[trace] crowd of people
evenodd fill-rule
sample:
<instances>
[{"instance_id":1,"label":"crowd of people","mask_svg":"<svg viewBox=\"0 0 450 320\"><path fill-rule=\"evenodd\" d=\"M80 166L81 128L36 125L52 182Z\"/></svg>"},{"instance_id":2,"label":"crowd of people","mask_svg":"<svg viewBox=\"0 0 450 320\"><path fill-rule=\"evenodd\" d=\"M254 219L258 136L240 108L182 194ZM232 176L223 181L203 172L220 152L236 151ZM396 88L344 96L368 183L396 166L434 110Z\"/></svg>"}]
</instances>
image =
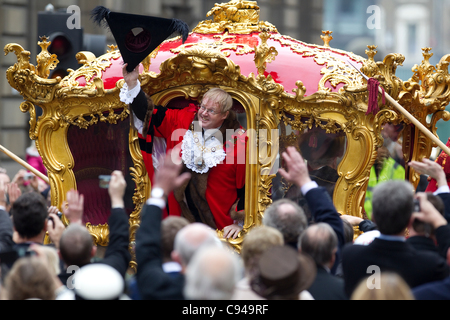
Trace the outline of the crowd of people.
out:
<instances>
[{"instance_id":1,"label":"crowd of people","mask_svg":"<svg viewBox=\"0 0 450 320\"><path fill-rule=\"evenodd\" d=\"M82 222L84 199L76 190L69 191L63 213L70 223L67 228L57 215L57 209L49 206L43 184L40 188L35 176L27 185L23 179L25 172L20 171L11 182L4 170L0 174L0 226L1 299L10 300L38 299L45 300L322 300L409 300L450 299L450 229L448 225L450 192L442 166L428 159L408 164L415 170L436 180L438 185L437 193L415 193L408 181L386 181L373 189L372 220L366 220L353 216L339 216L326 189L321 188L310 178L307 165L295 148L288 148L283 155L287 167L279 172L286 180L296 184L305 197L311 211L312 219L306 218L302 208L293 201L286 199L275 201L265 212L262 225L252 228L245 236L240 255L233 251L209 225L173 216L163 219L164 204L157 198L150 198L143 209L141 224L136 237L137 274L132 275L128 272L130 263L128 219L124 207L125 179L120 171L114 172L108 189L112 206L109 222L109 245L102 259L96 258L96 248L91 235ZM180 174L182 166L173 162L174 154L168 154L164 162L154 176L154 187L163 189L166 195L191 178L189 173ZM353 229L357 225L364 233L365 241L353 241ZM43 244L46 233L52 242L49 246Z\"/></svg>"}]
</instances>

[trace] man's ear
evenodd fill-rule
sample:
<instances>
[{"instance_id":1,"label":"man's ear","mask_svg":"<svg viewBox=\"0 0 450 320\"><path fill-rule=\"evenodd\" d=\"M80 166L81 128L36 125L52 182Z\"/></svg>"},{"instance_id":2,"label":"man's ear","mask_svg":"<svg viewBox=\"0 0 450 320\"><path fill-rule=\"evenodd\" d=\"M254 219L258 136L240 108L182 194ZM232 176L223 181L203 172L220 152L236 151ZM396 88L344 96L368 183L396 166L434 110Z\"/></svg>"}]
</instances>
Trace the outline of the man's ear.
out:
<instances>
[{"instance_id":1,"label":"man's ear","mask_svg":"<svg viewBox=\"0 0 450 320\"><path fill-rule=\"evenodd\" d=\"M171 259L176 262L180 264L180 265L182 264L181 261L180 257L178 253L179 252L173 251L171 253Z\"/></svg>"},{"instance_id":2,"label":"man's ear","mask_svg":"<svg viewBox=\"0 0 450 320\"><path fill-rule=\"evenodd\" d=\"M229 115L229 111L227 111L227 112L223 114L222 118L223 120L227 119Z\"/></svg>"},{"instance_id":3,"label":"man's ear","mask_svg":"<svg viewBox=\"0 0 450 320\"><path fill-rule=\"evenodd\" d=\"M95 246L93 246L91 250L91 258L95 257L95 256L97 252L97 247Z\"/></svg>"},{"instance_id":4,"label":"man's ear","mask_svg":"<svg viewBox=\"0 0 450 320\"><path fill-rule=\"evenodd\" d=\"M450 247L447 252L447 254L446 259L447 257L446 261L447 259L447 264L450 265Z\"/></svg>"}]
</instances>

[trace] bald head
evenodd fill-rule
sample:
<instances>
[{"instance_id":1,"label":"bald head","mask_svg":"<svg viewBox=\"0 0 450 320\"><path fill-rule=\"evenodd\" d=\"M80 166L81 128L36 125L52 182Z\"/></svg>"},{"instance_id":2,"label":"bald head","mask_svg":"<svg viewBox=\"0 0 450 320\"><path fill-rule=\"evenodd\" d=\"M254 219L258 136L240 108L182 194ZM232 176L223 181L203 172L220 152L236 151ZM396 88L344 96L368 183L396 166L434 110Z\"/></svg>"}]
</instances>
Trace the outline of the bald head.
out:
<instances>
[{"instance_id":1,"label":"bald head","mask_svg":"<svg viewBox=\"0 0 450 320\"><path fill-rule=\"evenodd\" d=\"M190 261L195 252L201 247L209 245L221 247L220 241L215 231L209 227L204 224L198 223L192 223L180 230L177 234L175 238L174 250L178 253L181 261L180 262L186 266Z\"/></svg>"},{"instance_id":2,"label":"bald head","mask_svg":"<svg viewBox=\"0 0 450 320\"><path fill-rule=\"evenodd\" d=\"M10 178L6 173L0 172L0 181L2 181L6 184L9 184L11 182Z\"/></svg>"},{"instance_id":3,"label":"bald head","mask_svg":"<svg viewBox=\"0 0 450 320\"><path fill-rule=\"evenodd\" d=\"M338 244L338 240L335 231L331 227L331 226L325 223L320 223L309 226L305 231L300 238L298 246L302 252L308 254L315 260L316 264L329 267L334 261L334 256L337 249Z\"/></svg>"}]
</instances>

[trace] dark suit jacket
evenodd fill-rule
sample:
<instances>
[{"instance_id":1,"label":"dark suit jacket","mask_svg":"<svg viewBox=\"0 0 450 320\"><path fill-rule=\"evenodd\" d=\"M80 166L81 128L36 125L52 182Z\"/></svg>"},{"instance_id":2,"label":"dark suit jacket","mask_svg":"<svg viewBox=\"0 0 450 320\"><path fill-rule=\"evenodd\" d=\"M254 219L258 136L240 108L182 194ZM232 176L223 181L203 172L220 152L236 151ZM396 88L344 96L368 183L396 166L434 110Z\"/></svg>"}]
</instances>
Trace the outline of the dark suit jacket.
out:
<instances>
[{"instance_id":1,"label":"dark suit jacket","mask_svg":"<svg viewBox=\"0 0 450 320\"><path fill-rule=\"evenodd\" d=\"M424 236L414 236L407 239L406 242L412 245L416 250L421 251L426 251L431 252L438 253L438 248L435 243L433 239L428 238Z\"/></svg>"},{"instance_id":2,"label":"dark suit jacket","mask_svg":"<svg viewBox=\"0 0 450 320\"><path fill-rule=\"evenodd\" d=\"M320 266L317 266L317 275L315 280L311 286L307 291L313 296L315 300L349 300L344 290L344 280L341 278L333 275L326 271L326 269Z\"/></svg>"},{"instance_id":3,"label":"dark suit jacket","mask_svg":"<svg viewBox=\"0 0 450 320\"><path fill-rule=\"evenodd\" d=\"M413 294L416 300L450 300L450 278L447 278L442 281L439 281L425 284L414 289L413 290Z\"/></svg>"},{"instance_id":4,"label":"dark suit jacket","mask_svg":"<svg viewBox=\"0 0 450 320\"><path fill-rule=\"evenodd\" d=\"M438 194L438 195L443 201L445 207L444 216L449 224L450 222L450 193L440 193L442 194Z\"/></svg>"},{"instance_id":5,"label":"dark suit jacket","mask_svg":"<svg viewBox=\"0 0 450 320\"><path fill-rule=\"evenodd\" d=\"M117 208L112 210L111 215L108 220L109 230L109 243L104 257L101 262L109 265L119 271L124 278L127 271L131 260L131 255L129 251L129 223L127 214L123 208Z\"/></svg>"},{"instance_id":6,"label":"dark suit jacket","mask_svg":"<svg viewBox=\"0 0 450 320\"><path fill-rule=\"evenodd\" d=\"M0 252L6 252L12 250L12 249L15 244L12 239L13 237L13 224L8 212L4 211L5 210L0 210Z\"/></svg>"},{"instance_id":7,"label":"dark suit jacket","mask_svg":"<svg viewBox=\"0 0 450 320\"><path fill-rule=\"evenodd\" d=\"M136 236L136 257L138 266L136 277L140 295L143 300L184 300L183 290L185 281L184 275L181 273L175 276L167 274L163 271L162 266L161 233L162 210L156 206L149 206L145 205L142 212L141 225Z\"/></svg>"},{"instance_id":8,"label":"dark suit jacket","mask_svg":"<svg viewBox=\"0 0 450 320\"><path fill-rule=\"evenodd\" d=\"M352 244L346 245L343 251L343 269L346 293L350 297L353 291L362 280L372 275L372 273L367 271L370 266L378 266L382 272L390 271L395 272L401 276L411 288L416 287L425 283L441 280L448 276L450 272L450 268L443 258L433 253L423 252L417 251L409 244L405 242L393 241L389 241L377 238L372 243L367 246L355 245Z\"/></svg>"},{"instance_id":9,"label":"dark suit jacket","mask_svg":"<svg viewBox=\"0 0 450 320\"><path fill-rule=\"evenodd\" d=\"M336 262L331 271L332 274L336 274L337 267L341 260L342 253L342 249L345 243L345 238L344 233L343 222L335 208L331 198L325 188L321 187L310 190L305 197L312 214L313 214L313 218L316 223L326 223L330 225L336 233L338 240L338 250L336 254Z\"/></svg>"}]
</instances>

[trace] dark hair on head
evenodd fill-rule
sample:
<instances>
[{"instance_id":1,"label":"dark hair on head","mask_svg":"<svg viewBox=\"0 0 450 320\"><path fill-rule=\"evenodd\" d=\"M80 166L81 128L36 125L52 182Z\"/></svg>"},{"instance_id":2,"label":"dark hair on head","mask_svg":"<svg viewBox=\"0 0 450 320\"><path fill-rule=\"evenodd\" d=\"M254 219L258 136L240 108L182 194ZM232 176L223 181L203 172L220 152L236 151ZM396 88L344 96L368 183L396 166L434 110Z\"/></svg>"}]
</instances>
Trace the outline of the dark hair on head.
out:
<instances>
[{"instance_id":1,"label":"dark hair on head","mask_svg":"<svg viewBox=\"0 0 450 320\"><path fill-rule=\"evenodd\" d=\"M344 237L345 243L352 243L354 239L354 230L352 225L346 220L342 220L343 224L344 232Z\"/></svg>"},{"instance_id":2,"label":"dark hair on head","mask_svg":"<svg viewBox=\"0 0 450 320\"><path fill-rule=\"evenodd\" d=\"M163 255L163 259L170 260L172 251L174 250L175 237L179 230L180 230L189 224L188 220L182 217L173 216L169 216L168 218L163 220L161 224L161 246Z\"/></svg>"},{"instance_id":3,"label":"dark hair on head","mask_svg":"<svg viewBox=\"0 0 450 320\"><path fill-rule=\"evenodd\" d=\"M90 263L92 249L94 244L92 236L89 232L85 227L80 225L73 224L69 225L63 233L60 240L60 252L62 259L67 266L75 265L81 267Z\"/></svg>"},{"instance_id":4,"label":"dark hair on head","mask_svg":"<svg viewBox=\"0 0 450 320\"><path fill-rule=\"evenodd\" d=\"M274 228L280 231L283 235L285 243L297 243L299 237L308 226L308 222L303 209L295 202L289 199L281 199L274 202L265 210L262 224ZM289 205L292 207L287 210L279 210L284 205Z\"/></svg>"},{"instance_id":5,"label":"dark hair on head","mask_svg":"<svg viewBox=\"0 0 450 320\"><path fill-rule=\"evenodd\" d=\"M417 219L416 218L413 222L412 227L416 232L420 234L424 234L428 236L431 236L435 234L433 226L431 224L425 223ZM443 201L440 197L435 195L431 193L426 193L427 199L436 209L443 217L445 214L445 205Z\"/></svg>"},{"instance_id":6,"label":"dark hair on head","mask_svg":"<svg viewBox=\"0 0 450 320\"><path fill-rule=\"evenodd\" d=\"M336 234L329 224L323 223L317 223L307 228L300 237L298 247L301 248L301 251L311 256L315 262L319 265L324 266L332 260L334 254L334 250L337 250L338 244L338 239Z\"/></svg>"},{"instance_id":7,"label":"dark hair on head","mask_svg":"<svg viewBox=\"0 0 450 320\"><path fill-rule=\"evenodd\" d=\"M34 192L26 193L19 197L13 204L10 211L15 229L22 238L29 239L39 235L44 228L48 214L48 210L45 199L40 193Z\"/></svg>"}]
</instances>

